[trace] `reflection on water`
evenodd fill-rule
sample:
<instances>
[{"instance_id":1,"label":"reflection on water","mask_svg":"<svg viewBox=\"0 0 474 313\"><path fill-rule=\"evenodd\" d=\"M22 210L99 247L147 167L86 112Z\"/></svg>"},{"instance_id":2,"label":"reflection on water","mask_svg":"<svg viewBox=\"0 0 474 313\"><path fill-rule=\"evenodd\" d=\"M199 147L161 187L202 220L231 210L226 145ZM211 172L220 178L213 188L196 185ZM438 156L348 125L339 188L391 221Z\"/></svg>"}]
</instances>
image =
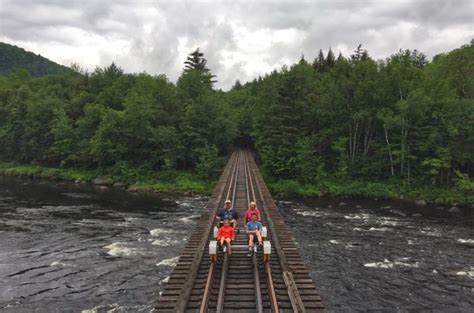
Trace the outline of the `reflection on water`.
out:
<instances>
[{"instance_id":1,"label":"reflection on water","mask_svg":"<svg viewBox=\"0 0 474 313\"><path fill-rule=\"evenodd\" d=\"M208 199L199 197L184 197L169 199L161 199L154 195L130 194L120 191L99 192L90 187L44 182L28 182L5 178L0 179L0 311L15 312L35 311L42 312L101 312L150 311L156 301L166 279L172 270L197 217Z\"/></svg>"},{"instance_id":2,"label":"reflection on water","mask_svg":"<svg viewBox=\"0 0 474 313\"><path fill-rule=\"evenodd\" d=\"M439 209L429 208L420 209L405 203L370 201L348 201L341 203L335 199L324 199L305 203L280 202L279 207L300 246L300 252L311 271L312 278L316 281L326 305L331 312L375 311L418 312L422 310L433 312L474 312L474 216L468 212L461 216L453 215Z\"/></svg>"}]
</instances>

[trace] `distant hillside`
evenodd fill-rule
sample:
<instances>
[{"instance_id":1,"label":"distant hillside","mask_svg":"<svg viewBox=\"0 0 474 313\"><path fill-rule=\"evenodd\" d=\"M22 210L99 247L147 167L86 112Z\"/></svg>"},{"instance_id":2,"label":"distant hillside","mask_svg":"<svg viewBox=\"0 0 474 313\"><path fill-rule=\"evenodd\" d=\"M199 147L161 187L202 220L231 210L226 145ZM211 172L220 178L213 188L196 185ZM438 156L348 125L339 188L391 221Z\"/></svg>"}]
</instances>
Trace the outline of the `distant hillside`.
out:
<instances>
[{"instance_id":1,"label":"distant hillside","mask_svg":"<svg viewBox=\"0 0 474 313\"><path fill-rule=\"evenodd\" d=\"M25 69L33 76L42 76L52 74L58 74L70 71L69 67L62 66L41 56L25 50L19 47L1 42L0 43L0 74L5 74L13 71L16 69Z\"/></svg>"}]
</instances>

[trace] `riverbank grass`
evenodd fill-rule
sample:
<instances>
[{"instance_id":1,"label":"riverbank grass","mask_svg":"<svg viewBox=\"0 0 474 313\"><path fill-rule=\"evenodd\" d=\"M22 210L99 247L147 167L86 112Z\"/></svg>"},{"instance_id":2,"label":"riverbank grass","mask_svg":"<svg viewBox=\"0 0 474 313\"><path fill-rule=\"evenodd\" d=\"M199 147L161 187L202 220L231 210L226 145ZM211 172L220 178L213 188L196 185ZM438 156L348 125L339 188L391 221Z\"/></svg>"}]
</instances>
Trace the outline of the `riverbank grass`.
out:
<instances>
[{"instance_id":1,"label":"riverbank grass","mask_svg":"<svg viewBox=\"0 0 474 313\"><path fill-rule=\"evenodd\" d=\"M266 181L271 193L288 196L293 198L300 197L319 197L327 195L333 196L346 197L401 199L412 201L422 199L431 203L446 205L472 205L474 202L474 193L455 187L447 188L442 188L430 185L422 185L408 184L401 181L373 182L349 180L331 180L321 181L317 184L302 184L293 180L282 180L278 181Z\"/></svg>"},{"instance_id":2,"label":"riverbank grass","mask_svg":"<svg viewBox=\"0 0 474 313\"><path fill-rule=\"evenodd\" d=\"M0 161L0 175L58 180L88 182L111 186L118 182L122 186L130 187L135 189L162 192L186 192L210 194L217 183L217 180L204 180L194 173L189 171L167 171L155 172L146 168L133 168L122 165L114 167L93 170L84 168L48 167L37 165L26 165ZM414 201L420 199L433 203L447 205L457 204L462 205L472 205L474 201L474 193L456 187L444 188L428 185L417 185L395 180L384 182L372 182L349 180L329 180L321 181L317 184L303 184L293 180L285 180L273 181L267 178L266 182L272 194L293 198L304 197L338 196L347 197L402 199Z\"/></svg>"},{"instance_id":3,"label":"riverbank grass","mask_svg":"<svg viewBox=\"0 0 474 313\"><path fill-rule=\"evenodd\" d=\"M216 183L214 180L204 180L194 173L189 171L167 171L157 172L144 168L133 168L122 166L91 170L86 168L54 167L48 167L30 164L26 165L0 161L0 175L21 177L36 178L55 180L65 180L75 182L88 182L103 185L113 186L114 184L135 189L162 192L176 192L211 193Z\"/></svg>"}]
</instances>

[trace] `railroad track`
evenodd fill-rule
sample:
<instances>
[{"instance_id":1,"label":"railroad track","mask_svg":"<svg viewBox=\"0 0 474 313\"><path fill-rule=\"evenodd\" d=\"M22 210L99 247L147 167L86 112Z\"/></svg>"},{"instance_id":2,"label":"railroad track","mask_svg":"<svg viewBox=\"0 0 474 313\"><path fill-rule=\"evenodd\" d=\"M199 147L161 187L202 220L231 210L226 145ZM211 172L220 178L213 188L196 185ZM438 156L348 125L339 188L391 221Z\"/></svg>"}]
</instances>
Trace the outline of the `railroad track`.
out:
<instances>
[{"instance_id":1,"label":"railroad track","mask_svg":"<svg viewBox=\"0 0 474 313\"><path fill-rule=\"evenodd\" d=\"M160 298L156 308L156 312L324 312L320 297L298 252L295 243L266 187L250 153L245 150L233 153L210 200L188 242ZM239 215L239 226L241 230L232 245L233 254L229 256L221 251L211 252L210 243L214 241L214 217L218 207L223 207L226 199L231 199L234 207ZM265 251L259 251L251 257L247 256L247 236L244 232L245 211L251 201L255 201L261 212L263 225L268 229L266 238Z\"/></svg>"}]
</instances>

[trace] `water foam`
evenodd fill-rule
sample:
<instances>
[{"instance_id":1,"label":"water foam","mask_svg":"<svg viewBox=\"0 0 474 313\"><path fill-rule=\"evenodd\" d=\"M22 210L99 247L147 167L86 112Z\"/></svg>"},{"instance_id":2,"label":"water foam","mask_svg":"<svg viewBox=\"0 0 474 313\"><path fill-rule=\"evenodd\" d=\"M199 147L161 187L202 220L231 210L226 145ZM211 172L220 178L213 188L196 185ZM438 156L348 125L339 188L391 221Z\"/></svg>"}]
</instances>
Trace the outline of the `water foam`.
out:
<instances>
[{"instance_id":1,"label":"water foam","mask_svg":"<svg viewBox=\"0 0 474 313\"><path fill-rule=\"evenodd\" d=\"M168 282L170 278L170 276L167 276L167 277L163 279L160 281L160 285L162 285L168 283Z\"/></svg>"},{"instance_id":2,"label":"water foam","mask_svg":"<svg viewBox=\"0 0 474 313\"><path fill-rule=\"evenodd\" d=\"M439 230L432 230L428 228L426 228L422 230L421 229L421 233L431 237L441 237L441 234Z\"/></svg>"},{"instance_id":3,"label":"water foam","mask_svg":"<svg viewBox=\"0 0 474 313\"><path fill-rule=\"evenodd\" d=\"M109 313L120 312L128 312L132 311L135 312L142 311L149 308L147 305L127 306L122 306L117 303L111 303L113 304L99 305L91 309L82 310L81 313L94 313L105 312Z\"/></svg>"},{"instance_id":4,"label":"water foam","mask_svg":"<svg viewBox=\"0 0 474 313\"><path fill-rule=\"evenodd\" d=\"M469 270L459 271L456 273L456 275L461 276L466 276L470 278L474 278L474 267L471 266Z\"/></svg>"},{"instance_id":5,"label":"water foam","mask_svg":"<svg viewBox=\"0 0 474 313\"><path fill-rule=\"evenodd\" d=\"M50 266L67 266L69 265L60 261L55 261L51 263Z\"/></svg>"},{"instance_id":6,"label":"water foam","mask_svg":"<svg viewBox=\"0 0 474 313\"><path fill-rule=\"evenodd\" d=\"M172 246L178 243L178 241L177 240L173 240L168 238L164 239L159 239L155 240L151 243L152 245L161 246L165 247Z\"/></svg>"},{"instance_id":7,"label":"water foam","mask_svg":"<svg viewBox=\"0 0 474 313\"><path fill-rule=\"evenodd\" d=\"M155 236L155 237L160 235L163 234L168 234L172 232L171 230L167 229L159 228L154 229L150 230L150 234L151 236Z\"/></svg>"},{"instance_id":8,"label":"water foam","mask_svg":"<svg viewBox=\"0 0 474 313\"><path fill-rule=\"evenodd\" d=\"M134 248L127 247L127 244L123 242L116 242L111 244L104 247L104 249L110 250L106 253L112 256L130 256L140 254L138 250Z\"/></svg>"},{"instance_id":9,"label":"water foam","mask_svg":"<svg viewBox=\"0 0 474 313\"><path fill-rule=\"evenodd\" d=\"M176 266L177 263L179 259L179 256L176 257L168 259L165 259L156 264L156 266L168 266L172 267Z\"/></svg>"},{"instance_id":10,"label":"water foam","mask_svg":"<svg viewBox=\"0 0 474 313\"><path fill-rule=\"evenodd\" d=\"M365 220L370 218L370 215L366 213L362 213L364 214L359 214L345 215L344 218L347 219L351 220L354 219L359 219L357 220L361 219Z\"/></svg>"},{"instance_id":11,"label":"water foam","mask_svg":"<svg viewBox=\"0 0 474 313\"><path fill-rule=\"evenodd\" d=\"M391 269L395 267L396 266L409 267L414 268L418 268L420 263L416 262L412 263L401 262L403 261L407 261L411 258L400 258L402 259L398 259L393 262L389 261L390 260L386 259L385 258L383 262L378 262L368 263L364 264L365 267L374 268L378 268Z\"/></svg>"},{"instance_id":12,"label":"water foam","mask_svg":"<svg viewBox=\"0 0 474 313\"><path fill-rule=\"evenodd\" d=\"M380 225L385 226L395 226L399 225L399 222L392 220L383 220L379 222Z\"/></svg>"},{"instance_id":13,"label":"water foam","mask_svg":"<svg viewBox=\"0 0 474 313\"><path fill-rule=\"evenodd\" d=\"M296 211L296 214L303 216L320 217L324 215L316 211Z\"/></svg>"},{"instance_id":14,"label":"water foam","mask_svg":"<svg viewBox=\"0 0 474 313\"><path fill-rule=\"evenodd\" d=\"M458 239L457 242L464 244L474 244L474 239Z\"/></svg>"},{"instance_id":15,"label":"water foam","mask_svg":"<svg viewBox=\"0 0 474 313\"><path fill-rule=\"evenodd\" d=\"M378 228L372 227L368 230L371 231L380 231L384 232L388 231L392 231L392 229L385 227Z\"/></svg>"},{"instance_id":16,"label":"water foam","mask_svg":"<svg viewBox=\"0 0 474 313\"><path fill-rule=\"evenodd\" d=\"M329 242L333 244L340 244L340 241L336 240L330 240Z\"/></svg>"},{"instance_id":17,"label":"water foam","mask_svg":"<svg viewBox=\"0 0 474 313\"><path fill-rule=\"evenodd\" d=\"M191 215L191 216L180 218L179 220L184 223L192 223L194 219L198 218L201 215Z\"/></svg>"}]
</instances>

